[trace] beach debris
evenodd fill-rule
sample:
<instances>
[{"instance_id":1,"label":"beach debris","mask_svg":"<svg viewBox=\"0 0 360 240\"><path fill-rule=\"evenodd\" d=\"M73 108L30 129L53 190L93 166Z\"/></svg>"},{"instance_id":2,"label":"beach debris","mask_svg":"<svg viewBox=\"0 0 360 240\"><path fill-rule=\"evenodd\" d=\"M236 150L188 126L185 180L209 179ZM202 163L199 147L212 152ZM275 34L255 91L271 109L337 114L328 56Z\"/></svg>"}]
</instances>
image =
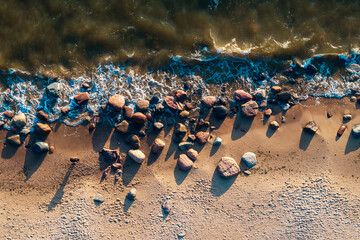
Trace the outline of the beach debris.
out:
<instances>
[{"instance_id":1,"label":"beach debris","mask_svg":"<svg viewBox=\"0 0 360 240\"><path fill-rule=\"evenodd\" d=\"M53 97L58 98L60 96L61 92L61 84L59 82L56 82L49 84L46 88L47 93Z\"/></svg>"},{"instance_id":2,"label":"beach debris","mask_svg":"<svg viewBox=\"0 0 360 240\"><path fill-rule=\"evenodd\" d=\"M279 86L272 86L271 88L271 92L275 94L277 94L281 92L282 88Z\"/></svg>"},{"instance_id":3,"label":"beach debris","mask_svg":"<svg viewBox=\"0 0 360 240\"><path fill-rule=\"evenodd\" d=\"M292 97L292 94L288 91L284 91L277 94L277 99L281 102L289 102Z\"/></svg>"},{"instance_id":4,"label":"beach debris","mask_svg":"<svg viewBox=\"0 0 360 240\"><path fill-rule=\"evenodd\" d=\"M275 130L279 128L280 126L278 122L276 121L272 121L269 125L271 128Z\"/></svg>"},{"instance_id":5,"label":"beach debris","mask_svg":"<svg viewBox=\"0 0 360 240\"><path fill-rule=\"evenodd\" d=\"M343 120L344 122L348 122L352 119L352 115L350 114L344 114L343 116Z\"/></svg>"},{"instance_id":6,"label":"beach debris","mask_svg":"<svg viewBox=\"0 0 360 240\"><path fill-rule=\"evenodd\" d=\"M212 108L214 105L216 101L216 98L213 96L206 96L202 98L201 101L201 106L205 108Z\"/></svg>"},{"instance_id":7,"label":"beach debris","mask_svg":"<svg viewBox=\"0 0 360 240\"><path fill-rule=\"evenodd\" d=\"M157 130L160 130L164 128L164 127L163 123L159 122L155 122L154 124L154 128Z\"/></svg>"},{"instance_id":8,"label":"beach debris","mask_svg":"<svg viewBox=\"0 0 360 240\"><path fill-rule=\"evenodd\" d=\"M182 103L178 101L173 97L172 96L168 96L164 98L164 101L167 107L173 110L180 111L182 111L184 108Z\"/></svg>"},{"instance_id":9,"label":"beach debris","mask_svg":"<svg viewBox=\"0 0 360 240\"><path fill-rule=\"evenodd\" d=\"M332 116L333 115L329 112L327 112L327 118L331 118Z\"/></svg>"},{"instance_id":10,"label":"beach debris","mask_svg":"<svg viewBox=\"0 0 360 240\"><path fill-rule=\"evenodd\" d=\"M250 168L254 167L257 163L256 154L252 152L248 152L244 153L241 159L248 167L249 168Z\"/></svg>"},{"instance_id":11,"label":"beach debris","mask_svg":"<svg viewBox=\"0 0 360 240\"><path fill-rule=\"evenodd\" d=\"M127 120L131 120L133 116L134 113L133 108L132 108L129 106L124 106L123 109L124 118Z\"/></svg>"},{"instance_id":12,"label":"beach debris","mask_svg":"<svg viewBox=\"0 0 360 240\"><path fill-rule=\"evenodd\" d=\"M268 109L265 109L264 112L264 116L266 117L270 117L272 113L272 111L269 107Z\"/></svg>"},{"instance_id":13,"label":"beach debris","mask_svg":"<svg viewBox=\"0 0 360 240\"><path fill-rule=\"evenodd\" d=\"M36 133L42 136L46 136L50 134L52 130L50 126L48 124L44 123L37 123L34 128L35 132Z\"/></svg>"},{"instance_id":14,"label":"beach debris","mask_svg":"<svg viewBox=\"0 0 360 240\"><path fill-rule=\"evenodd\" d=\"M183 102L187 97L187 92L186 92L182 90L177 90L175 93L175 97L177 101Z\"/></svg>"},{"instance_id":15,"label":"beach debris","mask_svg":"<svg viewBox=\"0 0 360 240\"><path fill-rule=\"evenodd\" d=\"M137 149L140 148L140 140L138 136L134 134L133 134L129 136L128 141L129 143L132 147Z\"/></svg>"},{"instance_id":16,"label":"beach debris","mask_svg":"<svg viewBox=\"0 0 360 240\"><path fill-rule=\"evenodd\" d=\"M16 134L9 136L6 138L6 142L14 146L18 146L17 147L21 145L22 143L20 137L20 135L19 134Z\"/></svg>"},{"instance_id":17,"label":"beach debris","mask_svg":"<svg viewBox=\"0 0 360 240\"><path fill-rule=\"evenodd\" d=\"M227 107L226 107L222 105L218 106L215 106L213 110L216 118L219 120L221 120L225 119L228 114L228 110Z\"/></svg>"},{"instance_id":18,"label":"beach debris","mask_svg":"<svg viewBox=\"0 0 360 240\"><path fill-rule=\"evenodd\" d=\"M189 117L189 112L185 110L184 110L179 113L179 117L182 119L185 119Z\"/></svg>"},{"instance_id":19,"label":"beach debris","mask_svg":"<svg viewBox=\"0 0 360 240\"><path fill-rule=\"evenodd\" d=\"M100 153L104 161L108 163L112 163L118 161L120 155L119 154L118 150L113 150L105 148L104 148L98 153Z\"/></svg>"},{"instance_id":20,"label":"beach debris","mask_svg":"<svg viewBox=\"0 0 360 240\"><path fill-rule=\"evenodd\" d=\"M129 123L125 120L123 120L123 121L115 126L115 130L119 133L121 134L125 134L129 132Z\"/></svg>"},{"instance_id":21,"label":"beach debris","mask_svg":"<svg viewBox=\"0 0 360 240\"><path fill-rule=\"evenodd\" d=\"M193 161L185 154L180 154L178 158L177 164L178 166L181 170L186 171L192 168L193 164Z\"/></svg>"},{"instance_id":22,"label":"beach debris","mask_svg":"<svg viewBox=\"0 0 360 240\"><path fill-rule=\"evenodd\" d=\"M162 209L164 213L165 215L166 213L166 215L170 213L172 208L172 204L171 200L168 199L164 201L162 205Z\"/></svg>"},{"instance_id":23,"label":"beach debris","mask_svg":"<svg viewBox=\"0 0 360 240\"><path fill-rule=\"evenodd\" d=\"M139 112L135 112L137 113L133 114L132 119L136 124L142 125L146 122L147 118L146 117L143 113Z\"/></svg>"},{"instance_id":24,"label":"beach debris","mask_svg":"<svg viewBox=\"0 0 360 240\"><path fill-rule=\"evenodd\" d=\"M136 103L136 109L137 111L145 113L146 112L149 110L149 105L150 105L148 100L138 100Z\"/></svg>"},{"instance_id":25,"label":"beach debris","mask_svg":"<svg viewBox=\"0 0 360 240\"><path fill-rule=\"evenodd\" d=\"M14 112L10 110L6 110L3 114L7 117L9 118L13 118L14 116Z\"/></svg>"},{"instance_id":26,"label":"beach debris","mask_svg":"<svg viewBox=\"0 0 360 240\"><path fill-rule=\"evenodd\" d=\"M128 155L131 159L140 164L145 160L145 155L141 150L137 149L138 150L130 150L128 151Z\"/></svg>"},{"instance_id":27,"label":"beach debris","mask_svg":"<svg viewBox=\"0 0 360 240\"><path fill-rule=\"evenodd\" d=\"M104 197L100 194L98 193L94 198L94 202L101 203L105 202L104 201Z\"/></svg>"},{"instance_id":28,"label":"beach debris","mask_svg":"<svg viewBox=\"0 0 360 240\"><path fill-rule=\"evenodd\" d=\"M234 93L234 97L235 101L239 102L243 101L247 101L252 99L252 95L247 92L243 90L236 90Z\"/></svg>"},{"instance_id":29,"label":"beach debris","mask_svg":"<svg viewBox=\"0 0 360 240\"><path fill-rule=\"evenodd\" d=\"M80 161L81 160L77 157L71 157L70 160L70 162L75 163Z\"/></svg>"},{"instance_id":30,"label":"beach debris","mask_svg":"<svg viewBox=\"0 0 360 240\"><path fill-rule=\"evenodd\" d=\"M222 139L220 137L216 137L213 143L214 146L220 146L222 143Z\"/></svg>"},{"instance_id":31,"label":"beach debris","mask_svg":"<svg viewBox=\"0 0 360 240\"><path fill-rule=\"evenodd\" d=\"M354 137L359 138L360 136L360 124L356 124L358 125L354 125L352 129L352 133Z\"/></svg>"},{"instance_id":32,"label":"beach debris","mask_svg":"<svg viewBox=\"0 0 360 240\"><path fill-rule=\"evenodd\" d=\"M87 92L80 92L74 96L74 100L76 104L81 105L86 105L90 98L89 93Z\"/></svg>"},{"instance_id":33,"label":"beach debris","mask_svg":"<svg viewBox=\"0 0 360 240\"><path fill-rule=\"evenodd\" d=\"M246 103L242 105L241 106L241 113L244 117L249 118L253 118L257 115L258 111L259 108L257 103L256 102L251 100Z\"/></svg>"},{"instance_id":34,"label":"beach debris","mask_svg":"<svg viewBox=\"0 0 360 240\"><path fill-rule=\"evenodd\" d=\"M49 148L49 147L48 143L42 142L38 141L40 142L37 142L33 145L32 150L36 153L44 153L48 152Z\"/></svg>"},{"instance_id":35,"label":"beach debris","mask_svg":"<svg viewBox=\"0 0 360 240\"><path fill-rule=\"evenodd\" d=\"M195 143L187 141L185 142L181 142L178 147L179 147L179 149L183 151L184 150L191 148L194 144Z\"/></svg>"},{"instance_id":36,"label":"beach debris","mask_svg":"<svg viewBox=\"0 0 360 240\"><path fill-rule=\"evenodd\" d=\"M189 149L186 153L186 154L192 161L196 161L197 160L198 152L194 149Z\"/></svg>"},{"instance_id":37,"label":"beach debris","mask_svg":"<svg viewBox=\"0 0 360 240\"><path fill-rule=\"evenodd\" d=\"M304 131L308 133L309 134L315 134L318 130L319 129L316 125L314 121L311 121L309 122L303 127Z\"/></svg>"},{"instance_id":38,"label":"beach debris","mask_svg":"<svg viewBox=\"0 0 360 240\"><path fill-rule=\"evenodd\" d=\"M123 107L124 107L125 103L125 97L119 94L116 94L112 96L108 99L108 105L114 109L115 111L120 112Z\"/></svg>"},{"instance_id":39,"label":"beach debris","mask_svg":"<svg viewBox=\"0 0 360 240\"><path fill-rule=\"evenodd\" d=\"M160 153L164 148L165 146L165 142L159 138L156 138L154 141L152 148L152 152L156 154Z\"/></svg>"},{"instance_id":40,"label":"beach debris","mask_svg":"<svg viewBox=\"0 0 360 240\"><path fill-rule=\"evenodd\" d=\"M132 188L127 195L127 198L130 200L135 200L137 194L137 190L134 188Z\"/></svg>"},{"instance_id":41,"label":"beach debris","mask_svg":"<svg viewBox=\"0 0 360 240\"><path fill-rule=\"evenodd\" d=\"M337 134L339 137L342 136L346 129L346 126L345 125L341 125L338 130L337 133Z\"/></svg>"},{"instance_id":42,"label":"beach debris","mask_svg":"<svg viewBox=\"0 0 360 240\"><path fill-rule=\"evenodd\" d=\"M217 168L218 172L222 178L230 178L235 176L239 174L240 172L240 168L234 159L230 157L222 157L219 162Z\"/></svg>"},{"instance_id":43,"label":"beach debris","mask_svg":"<svg viewBox=\"0 0 360 240\"><path fill-rule=\"evenodd\" d=\"M17 115L13 118L12 123L14 125L19 128L23 128L26 125L27 121L26 115L23 113L21 113Z\"/></svg>"},{"instance_id":44,"label":"beach debris","mask_svg":"<svg viewBox=\"0 0 360 240\"><path fill-rule=\"evenodd\" d=\"M207 132L199 131L196 135L196 139L199 144L205 144L207 142L209 135L209 133Z\"/></svg>"}]
</instances>

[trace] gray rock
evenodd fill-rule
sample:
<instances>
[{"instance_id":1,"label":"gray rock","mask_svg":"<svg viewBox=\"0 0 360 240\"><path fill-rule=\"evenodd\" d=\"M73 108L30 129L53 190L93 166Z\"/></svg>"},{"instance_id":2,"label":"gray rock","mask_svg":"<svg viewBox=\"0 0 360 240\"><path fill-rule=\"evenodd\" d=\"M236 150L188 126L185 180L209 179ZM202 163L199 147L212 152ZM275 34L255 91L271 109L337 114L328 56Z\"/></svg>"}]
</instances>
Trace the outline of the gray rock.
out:
<instances>
[{"instance_id":1,"label":"gray rock","mask_svg":"<svg viewBox=\"0 0 360 240\"><path fill-rule=\"evenodd\" d=\"M256 155L254 153L250 152L246 152L242 157L242 161L250 168L251 168L257 164L257 162Z\"/></svg>"},{"instance_id":2,"label":"gray rock","mask_svg":"<svg viewBox=\"0 0 360 240\"><path fill-rule=\"evenodd\" d=\"M304 129L304 131L310 134L314 134L318 131L318 127L316 125L314 121L311 121L309 122L305 125L303 129Z\"/></svg>"},{"instance_id":3,"label":"gray rock","mask_svg":"<svg viewBox=\"0 0 360 240\"><path fill-rule=\"evenodd\" d=\"M253 94L253 95L255 99L260 101L265 99L266 97L266 90L264 89L257 89Z\"/></svg>"},{"instance_id":4,"label":"gray rock","mask_svg":"<svg viewBox=\"0 0 360 240\"><path fill-rule=\"evenodd\" d=\"M17 134L7 137L6 142L14 146L20 146L22 143L19 135Z\"/></svg>"},{"instance_id":5,"label":"gray rock","mask_svg":"<svg viewBox=\"0 0 360 240\"><path fill-rule=\"evenodd\" d=\"M166 200L162 205L163 212L166 214L169 214L172 208L172 204L170 200Z\"/></svg>"},{"instance_id":6,"label":"gray rock","mask_svg":"<svg viewBox=\"0 0 360 240\"><path fill-rule=\"evenodd\" d=\"M46 89L49 94L54 97L58 98L60 96L61 92L61 84L59 82L55 82L48 85Z\"/></svg>"},{"instance_id":7,"label":"gray rock","mask_svg":"<svg viewBox=\"0 0 360 240\"><path fill-rule=\"evenodd\" d=\"M360 136L360 124L356 124L358 125L353 126L352 131L352 133L354 137L359 138Z\"/></svg>"},{"instance_id":8,"label":"gray rock","mask_svg":"<svg viewBox=\"0 0 360 240\"><path fill-rule=\"evenodd\" d=\"M42 142L36 142L33 146L32 148L35 153L44 153L48 152L49 148L49 147L48 143Z\"/></svg>"},{"instance_id":9,"label":"gray rock","mask_svg":"<svg viewBox=\"0 0 360 240\"><path fill-rule=\"evenodd\" d=\"M132 188L127 195L127 198L131 200L135 200L137 194L137 190L134 188Z\"/></svg>"},{"instance_id":10,"label":"gray rock","mask_svg":"<svg viewBox=\"0 0 360 240\"><path fill-rule=\"evenodd\" d=\"M183 142L179 144L179 149L181 150L185 150L190 148L195 144L192 142L186 141L188 142Z\"/></svg>"},{"instance_id":11,"label":"gray rock","mask_svg":"<svg viewBox=\"0 0 360 240\"><path fill-rule=\"evenodd\" d=\"M220 137L216 137L214 141L213 145L218 146L220 146L222 143L222 139Z\"/></svg>"},{"instance_id":12,"label":"gray rock","mask_svg":"<svg viewBox=\"0 0 360 240\"><path fill-rule=\"evenodd\" d=\"M129 150L128 153L129 157L135 161L136 162L140 164L144 161L145 157L145 154L140 150Z\"/></svg>"},{"instance_id":13,"label":"gray rock","mask_svg":"<svg viewBox=\"0 0 360 240\"><path fill-rule=\"evenodd\" d=\"M184 171L186 171L192 168L193 165L193 161L185 154L181 154L178 159L177 164L180 169Z\"/></svg>"},{"instance_id":14,"label":"gray rock","mask_svg":"<svg viewBox=\"0 0 360 240\"><path fill-rule=\"evenodd\" d=\"M198 152L194 149L189 149L186 154L191 160L195 161L197 160Z\"/></svg>"},{"instance_id":15,"label":"gray rock","mask_svg":"<svg viewBox=\"0 0 360 240\"><path fill-rule=\"evenodd\" d=\"M230 157L222 157L219 162L217 168L218 171L221 177L226 178L230 178L235 176L239 174L240 172L240 168L234 159Z\"/></svg>"},{"instance_id":16,"label":"gray rock","mask_svg":"<svg viewBox=\"0 0 360 240\"><path fill-rule=\"evenodd\" d=\"M104 202L104 197L100 194L99 193L95 196L94 200L95 202L102 203Z\"/></svg>"}]
</instances>

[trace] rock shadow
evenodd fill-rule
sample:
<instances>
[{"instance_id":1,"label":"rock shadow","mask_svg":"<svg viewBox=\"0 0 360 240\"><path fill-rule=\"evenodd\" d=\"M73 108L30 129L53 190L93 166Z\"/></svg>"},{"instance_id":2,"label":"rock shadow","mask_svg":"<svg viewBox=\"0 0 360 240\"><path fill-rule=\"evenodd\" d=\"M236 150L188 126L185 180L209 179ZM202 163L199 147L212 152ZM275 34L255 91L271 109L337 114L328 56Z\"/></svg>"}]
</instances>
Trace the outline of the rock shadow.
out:
<instances>
[{"instance_id":1,"label":"rock shadow","mask_svg":"<svg viewBox=\"0 0 360 240\"><path fill-rule=\"evenodd\" d=\"M246 135L252 125L253 119L246 118L242 117L238 114L237 114L234 122L232 131L231 135L231 139L234 140L236 140Z\"/></svg>"},{"instance_id":2,"label":"rock shadow","mask_svg":"<svg viewBox=\"0 0 360 240\"><path fill-rule=\"evenodd\" d=\"M149 156L148 157L147 166L149 166L156 162L159 157L160 157L161 153L157 154L154 153L150 150Z\"/></svg>"},{"instance_id":3,"label":"rock shadow","mask_svg":"<svg viewBox=\"0 0 360 240\"><path fill-rule=\"evenodd\" d=\"M28 180L37 170L41 165L43 161L47 154L48 153L44 153L38 154L40 153L34 153L31 149L27 149L26 151L25 160L23 168L23 171L26 177L26 180Z\"/></svg>"},{"instance_id":4,"label":"rock shadow","mask_svg":"<svg viewBox=\"0 0 360 240\"><path fill-rule=\"evenodd\" d=\"M135 176L139 169L141 165L142 164L137 163L127 156L124 163L122 177L123 183L125 186L129 185Z\"/></svg>"},{"instance_id":5,"label":"rock shadow","mask_svg":"<svg viewBox=\"0 0 360 240\"><path fill-rule=\"evenodd\" d=\"M347 154L354 151L358 150L360 146L360 139L353 137L355 136L351 133L350 132L349 136L345 149L345 154Z\"/></svg>"},{"instance_id":6,"label":"rock shadow","mask_svg":"<svg viewBox=\"0 0 360 240\"><path fill-rule=\"evenodd\" d=\"M210 157L214 155L218 150L220 148L221 144L219 145L214 145L213 143L210 153Z\"/></svg>"},{"instance_id":7,"label":"rock shadow","mask_svg":"<svg viewBox=\"0 0 360 240\"><path fill-rule=\"evenodd\" d=\"M211 191L210 189L210 191L212 195L216 196L220 196L227 192L233 184L237 178L238 175L232 178L226 179L222 178L219 174L216 168L215 170L212 177Z\"/></svg>"},{"instance_id":8,"label":"rock shadow","mask_svg":"<svg viewBox=\"0 0 360 240\"><path fill-rule=\"evenodd\" d=\"M11 145L12 144L4 144L3 147L1 155L1 158L6 159L10 159L14 156L17 151L19 147Z\"/></svg>"},{"instance_id":9,"label":"rock shadow","mask_svg":"<svg viewBox=\"0 0 360 240\"><path fill-rule=\"evenodd\" d=\"M174 169L174 174L175 180L177 185L181 185L188 175L191 170L192 169L185 171L182 170L176 165Z\"/></svg>"},{"instance_id":10,"label":"rock shadow","mask_svg":"<svg viewBox=\"0 0 360 240\"><path fill-rule=\"evenodd\" d=\"M50 211L54 209L60 202L64 194L64 189L68 181L72 171L75 166L75 163L72 163L69 167L67 172L65 175L61 185L58 190L57 190L48 207L48 211Z\"/></svg>"},{"instance_id":11,"label":"rock shadow","mask_svg":"<svg viewBox=\"0 0 360 240\"><path fill-rule=\"evenodd\" d=\"M303 128L299 143L299 148L305 151L306 151L310 143L315 135L316 134L311 134L307 133Z\"/></svg>"},{"instance_id":12,"label":"rock shadow","mask_svg":"<svg viewBox=\"0 0 360 240\"><path fill-rule=\"evenodd\" d=\"M131 206L133 204L134 200L130 200L127 196L125 196L123 209L125 213L126 212L127 212Z\"/></svg>"},{"instance_id":13,"label":"rock shadow","mask_svg":"<svg viewBox=\"0 0 360 240\"><path fill-rule=\"evenodd\" d=\"M215 114L213 110L209 118L209 122L212 124L210 125L216 128L214 129L219 129L223 122L224 122L225 118L223 119L218 119Z\"/></svg>"},{"instance_id":14,"label":"rock shadow","mask_svg":"<svg viewBox=\"0 0 360 240\"><path fill-rule=\"evenodd\" d=\"M269 125L267 129L266 135L269 139L270 138L274 135L277 130L277 129L272 128L270 125Z\"/></svg>"},{"instance_id":15,"label":"rock shadow","mask_svg":"<svg viewBox=\"0 0 360 240\"><path fill-rule=\"evenodd\" d=\"M113 130L113 126L112 126L106 121L101 124L97 124L92 136L92 144L94 151L99 151L104 147L106 142L110 136L110 135Z\"/></svg>"}]
</instances>

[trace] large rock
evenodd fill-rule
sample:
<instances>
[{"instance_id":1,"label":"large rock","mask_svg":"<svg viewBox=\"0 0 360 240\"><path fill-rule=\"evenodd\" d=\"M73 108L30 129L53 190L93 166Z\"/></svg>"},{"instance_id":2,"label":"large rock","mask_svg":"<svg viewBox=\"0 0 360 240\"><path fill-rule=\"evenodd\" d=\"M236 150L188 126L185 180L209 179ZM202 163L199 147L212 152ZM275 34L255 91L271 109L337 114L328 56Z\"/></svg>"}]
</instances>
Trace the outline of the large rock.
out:
<instances>
[{"instance_id":1,"label":"large rock","mask_svg":"<svg viewBox=\"0 0 360 240\"><path fill-rule=\"evenodd\" d=\"M46 124L42 123L37 123L34 128L35 132L40 135L42 136L46 136L50 134L52 130L49 125L45 123Z\"/></svg>"},{"instance_id":2,"label":"large rock","mask_svg":"<svg viewBox=\"0 0 360 240\"><path fill-rule=\"evenodd\" d=\"M257 115L258 111L259 108L257 103L254 101L250 101L242 105L241 106L241 114L246 117L249 118L253 118Z\"/></svg>"},{"instance_id":3,"label":"large rock","mask_svg":"<svg viewBox=\"0 0 360 240\"><path fill-rule=\"evenodd\" d=\"M239 102L240 101L247 101L252 99L252 95L242 90L236 90L234 93L234 99Z\"/></svg>"},{"instance_id":4,"label":"large rock","mask_svg":"<svg viewBox=\"0 0 360 240\"><path fill-rule=\"evenodd\" d=\"M129 150L128 153L128 155L131 159L140 164L144 161L145 157L145 154L140 150Z\"/></svg>"},{"instance_id":5,"label":"large rock","mask_svg":"<svg viewBox=\"0 0 360 240\"><path fill-rule=\"evenodd\" d=\"M14 135L8 136L6 140L6 142L14 146L20 146L22 143L20 137L20 135L16 134Z\"/></svg>"},{"instance_id":6,"label":"large rock","mask_svg":"<svg viewBox=\"0 0 360 240\"><path fill-rule=\"evenodd\" d=\"M119 112L124 107L125 103L125 97L119 94L114 94L116 95L111 96L108 101L108 105L114 109L114 110Z\"/></svg>"},{"instance_id":7,"label":"large rock","mask_svg":"<svg viewBox=\"0 0 360 240\"><path fill-rule=\"evenodd\" d=\"M197 160L198 152L194 149L189 149L186 154L191 160L195 161Z\"/></svg>"},{"instance_id":8,"label":"large rock","mask_svg":"<svg viewBox=\"0 0 360 240\"><path fill-rule=\"evenodd\" d=\"M354 137L359 138L360 136L360 124L356 124L358 125L353 126L352 131L352 133Z\"/></svg>"},{"instance_id":9,"label":"large rock","mask_svg":"<svg viewBox=\"0 0 360 240\"><path fill-rule=\"evenodd\" d=\"M196 140L197 140L199 144L204 144L206 143L209 136L209 133L207 132L199 131L196 135Z\"/></svg>"},{"instance_id":10,"label":"large rock","mask_svg":"<svg viewBox=\"0 0 360 240\"><path fill-rule=\"evenodd\" d=\"M234 159L230 157L222 157L219 162L217 168L218 172L222 178L230 178L235 176L239 174L240 172L240 168Z\"/></svg>"},{"instance_id":11,"label":"large rock","mask_svg":"<svg viewBox=\"0 0 360 240\"><path fill-rule=\"evenodd\" d=\"M143 112L147 112L149 109L149 101L147 100L139 100L138 102L137 100L136 107L137 111Z\"/></svg>"},{"instance_id":12,"label":"large rock","mask_svg":"<svg viewBox=\"0 0 360 240\"><path fill-rule=\"evenodd\" d=\"M48 85L46 89L48 94L54 97L58 98L60 96L61 92L61 84L59 82L55 82Z\"/></svg>"},{"instance_id":13,"label":"large rock","mask_svg":"<svg viewBox=\"0 0 360 240\"><path fill-rule=\"evenodd\" d=\"M216 98L213 96L205 96L207 97L203 97L201 100L201 105L206 108L212 108L214 105L216 101Z\"/></svg>"},{"instance_id":14,"label":"large rock","mask_svg":"<svg viewBox=\"0 0 360 240\"><path fill-rule=\"evenodd\" d=\"M115 126L115 130L121 134L125 134L129 132L129 123L125 120L123 120L123 121Z\"/></svg>"},{"instance_id":15,"label":"large rock","mask_svg":"<svg viewBox=\"0 0 360 240\"><path fill-rule=\"evenodd\" d=\"M23 113L21 113L17 115L13 118L12 123L14 125L19 128L23 128L26 125L27 121L26 115Z\"/></svg>"},{"instance_id":16,"label":"large rock","mask_svg":"<svg viewBox=\"0 0 360 240\"><path fill-rule=\"evenodd\" d=\"M304 131L308 133L309 134L314 134L318 131L318 127L316 125L314 121L311 121L309 122L303 127Z\"/></svg>"},{"instance_id":17,"label":"large rock","mask_svg":"<svg viewBox=\"0 0 360 240\"><path fill-rule=\"evenodd\" d=\"M185 154L180 154L179 158L178 159L177 164L180 169L184 171L186 171L192 168L193 164L193 161Z\"/></svg>"},{"instance_id":18,"label":"large rock","mask_svg":"<svg viewBox=\"0 0 360 240\"><path fill-rule=\"evenodd\" d=\"M137 124L141 125L145 123L147 119L146 116L145 114L144 116L144 114L140 112L136 112L132 117L132 120Z\"/></svg>"},{"instance_id":19,"label":"large rock","mask_svg":"<svg viewBox=\"0 0 360 240\"><path fill-rule=\"evenodd\" d=\"M124 118L127 120L131 120L133 116L133 112L134 112L133 108L132 108L128 106L124 106L123 109Z\"/></svg>"},{"instance_id":20,"label":"large rock","mask_svg":"<svg viewBox=\"0 0 360 240\"><path fill-rule=\"evenodd\" d=\"M48 152L49 148L49 145L47 143L43 142L36 142L33 146L32 148L35 153L44 153Z\"/></svg>"},{"instance_id":21,"label":"large rock","mask_svg":"<svg viewBox=\"0 0 360 240\"><path fill-rule=\"evenodd\" d=\"M246 152L242 157L242 161L250 168L251 168L257 164L257 162L256 155L254 153L250 152Z\"/></svg>"},{"instance_id":22,"label":"large rock","mask_svg":"<svg viewBox=\"0 0 360 240\"><path fill-rule=\"evenodd\" d=\"M84 105L87 104L88 100L89 102L90 97L88 92L82 92L78 93L78 94L74 96L74 100L76 104L80 105Z\"/></svg>"},{"instance_id":23,"label":"large rock","mask_svg":"<svg viewBox=\"0 0 360 240\"><path fill-rule=\"evenodd\" d=\"M182 103L178 101L173 97L172 96L168 96L164 98L164 101L165 103L168 107L169 108L173 110L175 110L182 111L184 108Z\"/></svg>"},{"instance_id":24,"label":"large rock","mask_svg":"<svg viewBox=\"0 0 360 240\"><path fill-rule=\"evenodd\" d=\"M225 106L221 105L222 106L215 106L213 110L215 115L218 120L220 120L225 119L228 114L228 110Z\"/></svg>"},{"instance_id":25,"label":"large rock","mask_svg":"<svg viewBox=\"0 0 360 240\"><path fill-rule=\"evenodd\" d=\"M117 150L113 150L105 148L104 148L99 152L103 158L104 161L108 163L113 163L117 161L119 159L120 155L118 151Z\"/></svg>"},{"instance_id":26,"label":"large rock","mask_svg":"<svg viewBox=\"0 0 360 240\"><path fill-rule=\"evenodd\" d=\"M164 148L165 146L165 142L162 140L158 138L156 138L154 142L152 147L152 151L156 154L160 153Z\"/></svg>"},{"instance_id":27,"label":"large rock","mask_svg":"<svg viewBox=\"0 0 360 240\"><path fill-rule=\"evenodd\" d=\"M287 102L291 99L292 95L289 91L285 91L277 94L277 99L282 102Z\"/></svg>"}]
</instances>

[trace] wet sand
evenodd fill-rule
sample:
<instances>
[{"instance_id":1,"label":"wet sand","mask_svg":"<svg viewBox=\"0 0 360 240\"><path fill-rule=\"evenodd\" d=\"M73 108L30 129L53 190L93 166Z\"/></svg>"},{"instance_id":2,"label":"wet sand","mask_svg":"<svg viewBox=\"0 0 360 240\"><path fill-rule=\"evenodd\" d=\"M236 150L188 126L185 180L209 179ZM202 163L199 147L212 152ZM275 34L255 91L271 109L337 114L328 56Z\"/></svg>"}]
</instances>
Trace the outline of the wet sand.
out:
<instances>
[{"instance_id":1,"label":"wet sand","mask_svg":"<svg viewBox=\"0 0 360 240\"><path fill-rule=\"evenodd\" d=\"M194 148L200 152L193 168L187 172L180 171L176 166L176 160L181 152L172 140L172 128L166 128L158 134L168 144L160 155L149 154L151 145L157 134L152 133L143 139L141 149L148 156L141 165L126 158L121 181L115 183L113 174L101 181L102 171L98 152L104 147L116 149L126 153L130 148L124 141L122 136L114 132L112 127L105 124L98 126L91 135L85 126L69 127L62 125L52 126L54 130L46 141L57 148L54 153L41 156L33 154L22 146L17 149L11 147L3 148L0 163L0 237L46 239L108 239L113 237L135 239L176 239L185 235L184 239L359 239L359 205L359 154L360 140L353 137L350 133L352 126L360 122L357 106L346 98L341 100L329 99L310 99L293 107L285 114L286 120L276 132L267 127L272 120L281 121L281 111L264 121L260 112L253 121L238 117L228 118L222 123L214 123L219 127L211 133L224 139L220 148L207 143L203 146L195 144ZM232 156L239 164L242 154L250 151L256 153L258 161L248 177L242 173L231 179L222 179L215 170L221 156ZM336 137L336 133L342 122L342 115L350 113L353 117L342 137ZM302 131L302 127L312 119L320 129L313 137ZM164 215L160 206L165 199L171 199L173 208L169 215ZM138 190L137 199L133 202L126 199L126 195L133 186ZM98 206L93 200L97 193L101 193L106 200ZM71 166L70 157L80 157L80 162ZM327 111L333 114L327 119ZM6 133L2 131L2 140Z\"/></svg>"}]
</instances>

